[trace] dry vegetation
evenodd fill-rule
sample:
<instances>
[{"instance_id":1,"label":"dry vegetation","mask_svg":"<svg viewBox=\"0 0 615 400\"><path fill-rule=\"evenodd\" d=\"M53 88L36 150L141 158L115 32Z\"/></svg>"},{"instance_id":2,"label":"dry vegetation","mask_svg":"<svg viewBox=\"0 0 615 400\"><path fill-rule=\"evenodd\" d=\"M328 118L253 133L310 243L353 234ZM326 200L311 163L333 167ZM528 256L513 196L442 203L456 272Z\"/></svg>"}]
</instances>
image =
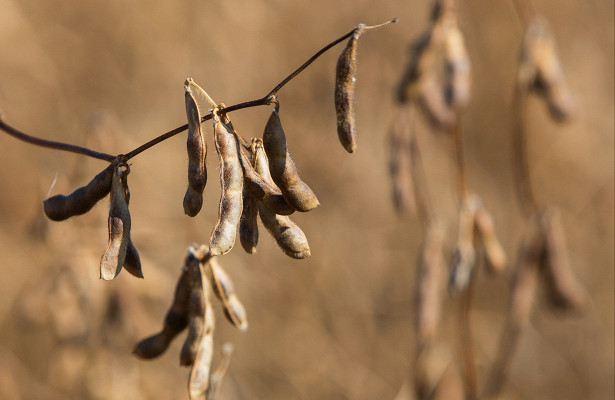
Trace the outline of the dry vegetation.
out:
<instances>
[{"instance_id":1,"label":"dry vegetation","mask_svg":"<svg viewBox=\"0 0 615 400\"><path fill-rule=\"evenodd\" d=\"M463 398L463 380L483 386L494 361L506 357L498 349L501 331L515 332L515 320L507 319L513 276L511 268L499 276L486 276L480 268L470 283L473 294L442 297L441 320L422 332L415 329L416 259L434 263L433 243L444 242L447 253L472 247L457 241L459 213L473 213L478 227L480 214L472 201L457 201L467 188L479 195L495 221L498 236L513 266L521 243L545 243L562 242L557 232L565 232L571 270L590 296L582 317L545 312L554 299L539 285L532 313L527 314L500 398L613 399L614 351L614 179L613 2L533 1L533 6L550 23L567 81L576 103L577 116L566 125L553 122L541 97L523 97L523 121L535 204L558 206L559 213L527 213L517 200L511 131L521 119L515 112L518 59L524 33L512 2L460 2L458 20L472 66L472 98L463 105L462 136L432 133L429 121L416 114L412 121L397 120L398 130L415 124L424 175L404 175L429 189L429 206L439 223L425 224L429 217L395 213L389 176L389 130L398 113L394 93L409 59L408 45L428 28L429 2L312 2L309 7L291 2L188 2L158 5L113 1L97 4L5 1L0 1L0 108L7 122L32 135L81 145L111 154L126 152L187 120L181 85L189 75L215 99L230 105L259 97L324 45L361 22L372 25L399 16L398 24L360 37L354 102L357 135L337 119L333 99L348 100L335 91L335 65L344 43L323 56L278 93L288 145L301 176L317 194L320 208L291 216L309 239L308 259L289 259L269 235L261 235L256 254L250 256L239 245L218 260L232 281L251 322L245 333L225 321L221 302L206 302L216 315L214 366L229 367L219 391L219 399L410 399L418 375L427 383L445 376L439 398ZM199 216L188 218L182 207L188 161L185 136L179 135L130 160L130 237L140 251L144 281L123 273L110 282L99 280L100 255L107 244L107 199L85 215L62 222L49 222L43 215L42 199L83 186L105 167L107 163L78 155L33 147L1 134L0 246L4 279L0 283L0 398L185 399L189 370L178 367L183 335L156 361L140 361L131 354L136 342L160 330L190 243L207 243L217 219L219 193L212 132L207 122L209 180ZM246 137L261 137L272 107L259 107L231 113L233 124ZM453 154L462 145L466 182L459 184L459 158ZM234 344L230 365L219 355L225 341ZM429 357L417 357L422 335L429 337Z\"/></svg>"}]
</instances>

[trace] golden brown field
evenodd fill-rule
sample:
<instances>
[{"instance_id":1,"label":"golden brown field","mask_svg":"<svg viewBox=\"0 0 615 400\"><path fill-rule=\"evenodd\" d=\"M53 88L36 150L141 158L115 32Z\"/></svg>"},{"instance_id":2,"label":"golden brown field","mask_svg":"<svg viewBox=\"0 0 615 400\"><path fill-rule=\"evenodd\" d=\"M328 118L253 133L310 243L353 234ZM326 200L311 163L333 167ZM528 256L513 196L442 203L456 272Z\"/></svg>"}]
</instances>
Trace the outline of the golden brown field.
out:
<instances>
[{"instance_id":1,"label":"golden brown field","mask_svg":"<svg viewBox=\"0 0 615 400\"><path fill-rule=\"evenodd\" d=\"M377 24L398 16L400 22L360 37L356 111L358 142L356 154L349 155L338 143L333 99L335 64L343 45L331 50L280 91L281 112L290 150L302 176L317 194L322 206L307 214L292 215L309 239L312 257L299 261L286 257L263 230L256 255L247 255L239 245L219 260L233 279L251 325L243 334L226 322L217 303L216 348L229 341L236 347L218 399L406 399L414 351L413 307L416 256L423 236L416 216L394 213L388 169L388 131L395 112L393 93L406 65L408 44L427 26L429 1L261 1L105 2L0 0L0 109L8 123L32 135L77 144L112 154L125 153L159 134L186 123L182 83L191 76L217 101L232 104L259 98L320 48L360 23ZM62 222L46 221L41 202L50 194L67 193L89 181L106 163L78 155L31 146L0 133L0 399L185 399L188 370L177 363L183 335L159 359L144 362L130 355L136 341L160 329L188 244L206 243L216 219L219 187L212 141L204 208L196 218L185 217L181 204L186 185L185 135L179 135L132 159L131 189L132 237L142 257L145 280L123 273L111 282L99 280L99 261L107 240L107 200L85 215ZM502 399L613 399L614 359L614 10L612 1L533 0L532 5L551 23L567 78L578 105L578 117L569 124L552 123L540 101L532 97L528 117L529 155L538 199L561 208L574 273L592 297L584 316L564 316L547 312L539 289L538 304L520 343ZM473 97L463 119L468 185L480 194L496 220L498 233L512 262L526 222L515 198L511 166L510 109L522 30L511 1L459 1L461 26L473 67ZM505 276L478 276L472 317L479 376L483 377L493 359L509 300L510 270ZM421 121L418 134L434 204L447 226L449 249L455 239L457 210L453 184L454 166L449 137L431 134ZM458 298L447 296L438 336L444 358L459 363ZM261 106L232 113L234 126L246 137L260 136L271 109Z\"/></svg>"}]
</instances>

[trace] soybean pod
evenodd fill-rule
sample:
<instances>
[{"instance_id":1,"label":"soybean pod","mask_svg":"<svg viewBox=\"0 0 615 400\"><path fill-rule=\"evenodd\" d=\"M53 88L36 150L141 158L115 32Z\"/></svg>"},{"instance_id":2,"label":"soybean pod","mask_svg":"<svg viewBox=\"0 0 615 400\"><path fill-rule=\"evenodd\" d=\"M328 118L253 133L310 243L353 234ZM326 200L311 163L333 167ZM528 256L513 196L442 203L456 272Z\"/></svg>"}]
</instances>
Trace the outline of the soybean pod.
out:
<instances>
[{"instance_id":1,"label":"soybean pod","mask_svg":"<svg viewBox=\"0 0 615 400\"><path fill-rule=\"evenodd\" d=\"M316 208L319 204L318 199L309 186L300 179L296 167L287 150L286 137L281 124L277 107L276 107L271 114L264 131L263 136L263 142L265 151L269 160L269 168L273 181L280 189L287 202L298 211L306 212Z\"/></svg>"},{"instance_id":2,"label":"soybean pod","mask_svg":"<svg viewBox=\"0 0 615 400\"><path fill-rule=\"evenodd\" d=\"M239 145L237 137L228 121L223 122L220 116L214 111L214 138L219 159L220 171L221 193L218 215L218 219L210 238L210 251L213 256L223 255L232 249L235 241L236 233L242 212L243 170L241 166Z\"/></svg>"},{"instance_id":3,"label":"soybean pod","mask_svg":"<svg viewBox=\"0 0 615 400\"><path fill-rule=\"evenodd\" d=\"M54 221L60 221L65 220L73 216L85 214L99 201L110 193L116 163L112 163L98 174L86 185L77 189L68 195L55 195L43 201L44 211L48 218Z\"/></svg>"},{"instance_id":4,"label":"soybean pod","mask_svg":"<svg viewBox=\"0 0 615 400\"><path fill-rule=\"evenodd\" d=\"M131 170L126 163L120 163L115 168L112 180L109 215L108 221L109 237L107 246L100 263L100 277L106 280L110 280L119 274L125 261L128 245L130 238L131 219L128 204L130 194L127 183L127 176Z\"/></svg>"},{"instance_id":5,"label":"soybean pod","mask_svg":"<svg viewBox=\"0 0 615 400\"><path fill-rule=\"evenodd\" d=\"M202 130L201 117L196 101L188 84L184 85L185 95L185 103L189 129L188 128L187 143L188 165L188 187L185 194L183 202L184 211L186 215L193 217L197 215L202 207L203 199L203 193L207 180L207 173L205 164L207 152L206 144Z\"/></svg>"}]
</instances>

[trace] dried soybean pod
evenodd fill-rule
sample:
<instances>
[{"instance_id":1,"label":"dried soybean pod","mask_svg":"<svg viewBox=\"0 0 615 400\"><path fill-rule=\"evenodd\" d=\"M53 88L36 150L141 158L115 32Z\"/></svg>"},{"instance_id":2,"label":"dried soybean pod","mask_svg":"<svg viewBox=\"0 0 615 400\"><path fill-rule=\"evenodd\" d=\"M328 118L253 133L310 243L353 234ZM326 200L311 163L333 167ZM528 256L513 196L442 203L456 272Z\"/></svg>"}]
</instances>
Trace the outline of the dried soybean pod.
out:
<instances>
[{"instance_id":1,"label":"dried soybean pod","mask_svg":"<svg viewBox=\"0 0 615 400\"><path fill-rule=\"evenodd\" d=\"M558 56L553 35L548 24L543 18L537 17L527 27L522 51L521 62L531 64L534 74L528 83L530 88L545 98L552 118L558 121L564 121L574 116L576 107L565 78L562 66Z\"/></svg>"},{"instance_id":2,"label":"dried soybean pod","mask_svg":"<svg viewBox=\"0 0 615 400\"><path fill-rule=\"evenodd\" d=\"M258 214L258 206L256 200L247 194L245 187L242 195L243 197L243 208L239 226L239 232L240 242L245 251L250 254L256 254L256 247L258 243L258 235L259 235L257 222Z\"/></svg>"},{"instance_id":3,"label":"dried soybean pod","mask_svg":"<svg viewBox=\"0 0 615 400\"><path fill-rule=\"evenodd\" d=\"M243 172L240 160L240 150L238 140L228 122L223 122L214 110L214 137L219 160L220 170L221 196L219 206L218 219L210 238L210 251L213 256L223 255L233 248L237 229L242 212Z\"/></svg>"},{"instance_id":4,"label":"dried soybean pod","mask_svg":"<svg viewBox=\"0 0 615 400\"><path fill-rule=\"evenodd\" d=\"M110 206L108 222L109 234L109 238L107 247L101 259L100 266L100 278L107 280L111 280L120 272L125 260L128 244L130 237L131 220L130 213L128 208L129 194L127 183L127 176L131 170L126 163L121 163L116 166L113 176L110 200Z\"/></svg>"},{"instance_id":5,"label":"dried soybean pod","mask_svg":"<svg viewBox=\"0 0 615 400\"><path fill-rule=\"evenodd\" d=\"M357 53L357 47L358 39L363 31L364 25L360 24L354 31L347 44L340 54L336 67L336 82L334 96L334 101L337 119L337 127L338 137L342 145L349 153L353 153L356 148L354 105L356 75Z\"/></svg>"},{"instance_id":6,"label":"dried soybean pod","mask_svg":"<svg viewBox=\"0 0 615 400\"><path fill-rule=\"evenodd\" d=\"M288 204L284 198L280 190L273 184L264 180L259 174L255 172L250 162L242 152L240 158L244 174L244 190L253 198L275 213L282 215L289 215L295 212L295 209Z\"/></svg>"},{"instance_id":7,"label":"dried soybean pod","mask_svg":"<svg viewBox=\"0 0 615 400\"><path fill-rule=\"evenodd\" d=\"M298 211L306 212L316 208L319 204L318 199L308 185L303 182L299 177L296 167L287 150L286 137L282 128L277 107L276 107L271 114L264 131L263 136L263 142L265 151L269 160L269 168L273 181L280 189L287 202Z\"/></svg>"},{"instance_id":8,"label":"dried soybean pod","mask_svg":"<svg viewBox=\"0 0 615 400\"><path fill-rule=\"evenodd\" d=\"M44 211L48 218L54 221L61 221L77 215L81 215L87 213L96 203L107 195L111 189L114 170L117 164L113 162L102 171L95 176L87 185L77 189L67 196L63 195L55 195L43 201Z\"/></svg>"},{"instance_id":9,"label":"dried soybean pod","mask_svg":"<svg viewBox=\"0 0 615 400\"><path fill-rule=\"evenodd\" d=\"M123 265L124 269L134 276L138 278L143 278L142 267L139 254L131 239L129 236L125 260Z\"/></svg>"},{"instance_id":10,"label":"dried soybean pod","mask_svg":"<svg viewBox=\"0 0 615 400\"><path fill-rule=\"evenodd\" d=\"M211 282L214 293L218 299L222 302L225 315L230 322L242 332L247 330L248 324L246 312L243 305L236 296L233 283L231 279L221 266L217 263L216 259L212 258L207 262L211 272L212 278Z\"/></svg>"},{"instance_id":11,"label":"dried soybean pod","mask_svg":"<svg viewBox=\"0 0 615 400\"><path fill-rule=\"evenodd\" d=\"M454 111L449 105L445 97L445 93L441 85L433 74L428 74L422 78L420 86L418 101L421 108L428 121L434 128L446 130L452 127L456 117Z\"/></svg>"},{"instance_id":12,"label":"dried soybean pod","mask_svg":"<svg viewBox=\"0 0 615 400\"><path fill-rule=\"evenodd\" d=\"M460 205L458 225L458 239L456 247L451 260L451 269L450 286L456 290L463 291L468 285L472 277L476 264L476 253L474 245L474 217L476 205L473 199L465 199Z\"/></svg>"},{"instance_id":13,"label":"dried soybean pod","mask_svg":"<svg viewBox=\"0 0 615 400\"><path fill-rule=\"evenodd\" d=\"M448 25L446 28L444 38L444 45L447 75L446 99L448 104L455 110L461 110L465 108L470 100L471 82L471 64L465 46L463 36L459 28L455 17L450 17L447 21Z\"/></svg>"},{"instance_id":14,"label":"dried soybean pod","mask_svg":"<svg viewBox=\"0 0 615 400\"><path fill-rule=\"evenodd\" d=\"M211 367L211 363L213 355L213 336L215 325L215 318L211 303L209 283L206 275L202 273L202 280L201 284L203 289L205 302L205 313L204 318L203 331L198 343L196 356L190 372L189 383L188 381L189 397L192 400L201 399L205 394L209 387L209 382Z\"/></svg>"},{"instance_id":15,"label":"dried soybean pod","mask_svg":"<svg viewBox=\"0 0 615 400\"><path fill-rule=\"evenodd\" d=\"M311 254L306 236L300 228L286 216L277 215L262 205L259 206L259 214L264 226L274 238L284 253L293 258L300 259L308 257ZM271 177L267 161L267 157L262 147L258 146L255 150L255 169L266 181L271 182Z\"/></svg>"},{"instance_id":16,"label":"dried soybean pod","mask_svg":"<svg viewBox=\"0 0 615 400\"><path fill-rule=\"evenodd\" d=\"M183 201L184 213L192 217L196 216L202 207L203 197L203 193L207 180L207 173L205 164L207 149L201 124L201 116L195 99L188 83L184 84L185 96L185 103L189 129L188 128L187 142L188 166L188 186Z\"/></svg>"},{"instance_id":17,"label":"dried soybean pod","mask_svg":"<svg viewBox=\"0 0 615 400\"><path fill-rule=\"evenodd\" d=\"M432 221L426 229L426 234L421 248L417 271L416 290L416 318L415 322L418 336L417 340L422 345L430 342L435 335L440 316L442 297L442 284L444 280L444 259L443 254L444 240L444 229L438 221Z\"/></svg>"},{"instance_id":18,"label":"dried soybean pod","mask_svg":"<svg viewBox=\"0 0 615 400\"><path fill-rule=\"evenodd\" d=\"M558 310L579 312L582 311L587 302L588 296L575 277L572 272L563 228L561 222L561 217L559 211L554 209L547 210L545 221L545 256L543 260L542 269L545 279L548 291L548 296L552 307Z\"/></svg>"},{"instance_id":19,"label":"dried soybean pod","mask_svg":"<svg viewBox=\"0 0 615 400\"><path fill-rule=\"evenodd\" d=\"M399 110L397 115L390 130L389 145L390 150L389 161L389 170L391 177L393 189L392 197L395 208L398 213L402 214L408 209L415 213L416 207L416 202L413 185L412 170L412 155L410 143L410 130L408 118L403 110Z\"/></svg>"},{"instance_id":20,"label":"dried soybean pod","mask_svg":"<svg viewBox=\"0 0 615 400\"><path fill-rule=\"evenodd\" d=\"M229 366L230 362L230 358L233 351L233 345L230 343L226 343L222 346L221 353L221 359L216 369L210 376L209 386L206 391L206 400L216 400L218 390Z\"/></svg>"},{"instance_id":21,"label":"dried soybean pod","mask_svg":"<svg viewBox=\"0 0 615 400\"><path fill-rule=\"evenodd\" d=\"M200 260L196 257L194 248L191 247L185 263L187 268L190 282L190 292L188 300L188 316L189 320L188 327L188 334L182 347L180 354L180 366L188 366L194 363L198 350L199 344L205 328L206 306L206 294L210 289L202 283L203 278Z\"/></svg>"},{"instance_id":22,"label":"dried soybean pod","mask_svg":"<svg viewBox=\"0 0 615 400\"><path fill-rule=\"evenodd\" d=\"M475 226L484 249L487 266L491 272L499 273L503 272L506 266L506 255L502 246L497 237L495 230L494 221L492 215L486 210L484 206L480 205L475 212Z\"/></svg>"},{"instance_id":23,"label":"dried soybean pod","mask_svg":"<svg viewBox=\"0 0 615 400\"><path fill-rule=\"evenodd\" d=\"M187 267L183 264L181 273L176 285L172 304L166 314L161 332L141 340L136 346L132 353L142 359L151 359L157 357L166 351L171 341L182 331L188 326L188 304L191 291L190 278Z\"/></svg>"}]
</instances>

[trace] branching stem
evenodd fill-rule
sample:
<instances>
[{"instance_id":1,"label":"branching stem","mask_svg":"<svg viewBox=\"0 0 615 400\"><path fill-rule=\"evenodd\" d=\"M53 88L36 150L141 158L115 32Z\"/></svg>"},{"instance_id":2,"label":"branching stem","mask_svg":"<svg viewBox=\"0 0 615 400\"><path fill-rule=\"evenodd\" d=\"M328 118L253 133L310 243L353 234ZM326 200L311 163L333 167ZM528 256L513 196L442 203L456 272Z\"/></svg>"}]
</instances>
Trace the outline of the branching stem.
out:
<instances>
[{"instance_id":1,"label":"branching stem","mask_svg":"<svg viewBox=\"0 0 615 400\"><path fill-rule=\"evenodd\" d=\"M267 95L262 98L220 108L219 112L223 114L246 108L271 104L279 90L325 52L342 41L348 38L358 29L368 30L396 22L397 18L394 19L379 25L371 26L360 25L337 39L328 44L312 56L304 63L271 90ZM38 138L24 133L5 123L0 116L0 130L5 132L18 139L35 145L52 149L72 152L111 162L116 158L116 156L99 152L80 146ZM146 150L188 129L188 123L169 131L155 138L125 154L125 160L127 161ZM210 113L201 118L202 122L212 119L213 115Z\"/></svg>"}]
</instances>

